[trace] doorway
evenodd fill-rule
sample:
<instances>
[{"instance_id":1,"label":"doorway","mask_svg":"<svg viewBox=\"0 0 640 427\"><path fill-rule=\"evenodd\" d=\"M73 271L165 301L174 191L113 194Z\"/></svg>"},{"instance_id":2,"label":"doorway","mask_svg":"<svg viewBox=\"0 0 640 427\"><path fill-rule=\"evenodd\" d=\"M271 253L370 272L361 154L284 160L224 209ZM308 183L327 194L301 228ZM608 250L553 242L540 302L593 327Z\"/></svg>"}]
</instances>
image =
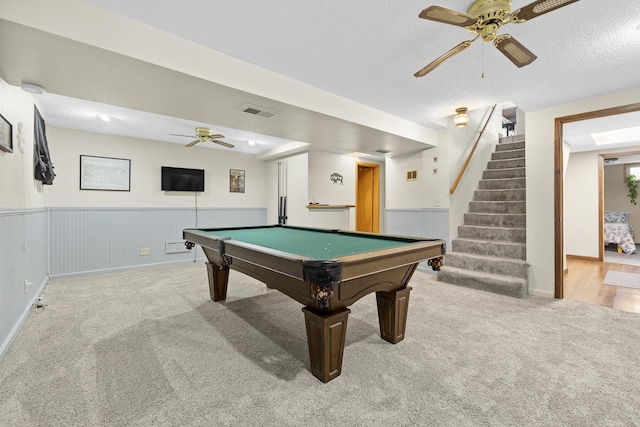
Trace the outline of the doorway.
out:
<instances>
[{"instance_id":1,"label":"doorway","mask_svg":"<svg viewBox=\"0 0 640 427\"><path fill-rule=\"evenodd\" d=\"M563 222L564 208L563 204L564 194L564 174L563 125L567 123L633 112L640 111L640 103L622 106L562 117L555 118L554 157L554 230L555 243L554 254L554 281L555 287L554 291L555 297L560 299L564 297L564 229ZM600 215L603 215L602 209L600 209Z\"/></svg>"},{"instance_id":2,"label":"doorway","mask_svg":"<svg viewBox=\"0 0 640 427\"><path fill-rule=\"evenodd\" d=\"M379 171L380 165L368 163L356 163L356 175L357 179L356 186L356 231L379 233Z\"/></svg>"}]
</instances>

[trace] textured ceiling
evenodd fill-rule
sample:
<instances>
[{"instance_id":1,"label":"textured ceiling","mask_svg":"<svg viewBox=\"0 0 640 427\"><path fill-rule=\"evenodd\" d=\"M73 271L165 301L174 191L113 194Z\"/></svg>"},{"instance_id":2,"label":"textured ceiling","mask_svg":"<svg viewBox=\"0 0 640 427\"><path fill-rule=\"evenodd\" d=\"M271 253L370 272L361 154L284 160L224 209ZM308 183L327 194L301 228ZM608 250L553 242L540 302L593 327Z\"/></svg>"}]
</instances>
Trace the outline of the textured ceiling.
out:
<instances>
[{"instance_id":1,"label":"textured ceiling","mask_svg":"<svg viewBox=\"0 0 640 427\"><path fill-rule=\"evenodd\" d=\"M442 129L443 118L453 115L456 107L467 106L471 111L502 102L530 111L640 86L640 0L582 0L522 24L506 24L499 33L510 34L539 57L531 65L518 69L490 43L477 42L421 79L412 74L470 36L466 29L418 18L418 13L432 2L409 0L329 0L319 1L198 0L82 0L86 4L121 15L122 20L134 20L331 93L434 130ZM295 140L323 149L371 152L377 147L403 153L419 150L417 140L376 132L364 126L356 125L275 102L262 104L286 113L269 125L237 119L218 107L190 109L178 91L197 93L196 82L187 81L164 98L146 92L126 104L125 86L111 84L98 95L96 76L92 82L85 76L97 70L88 68L64 80L52 81L50 70L38 70L29 56L51 54L52 64L63 50L70 63L95 62L120 60L105 53L96 53L85 46L54 40L49 35L32 35L17 27L1 34L7 41L5 46L0 39L0 70L11 85L34 78L53 92L37 99L49 124L103 131L73 111L83 108L79 99L94 101L90 106L106 108L127 107L118 111L129 125L121 134L165 141L169 128L175 133L189 133L196 123L219 127L240 148L244 140L264 137L263 151ZM235 109L242 102L239 94L217 87L216 94ZM145 68L146 78L164 82L183 77ZM451 0L434 3L465 13L472 0ZM101 75L102 82L110 81L118 71L115 66ZM513 10L527 5L529 0L514 0ZM142 76L141 87L152 87ZM260 149L255 147L240 150L255 153ZM123 60L125 68L134 69L132 64ZM22 43L22 47L10 52L12 46ZM17 5L20 0L6 0ZM177 54L167 49L168 56Z\"/></svg>"},{"instance_id":2,"label":"textured ceiling","mask_svg":"<svg viewBox=\"0 0 640 427\"><path fill-rule=\"evenodd\" d=\"M465 39L470 39L470 33L463 28L417 18L420 11L433 3L422 0L334 0L316 1L280 0L275 2L224 0L209 1L191 0L177 2L169 0L86 0L92 3L247 61L356 101L427 126L433 126L433 120L451 115L457 106L466 106L472 109L510 100L525 112L640 85L638 69L640 62L640 2L625 0L583 0L521 24L507 24L499 32L510 34L539 57L529 66L518 69L489 43L477 42L423 78L415 79L412 74ZM434 2L465 13L472 2L468 0ZM514 0L513 10L528 4L529 0Z\"/></svg>"}]
</instances>

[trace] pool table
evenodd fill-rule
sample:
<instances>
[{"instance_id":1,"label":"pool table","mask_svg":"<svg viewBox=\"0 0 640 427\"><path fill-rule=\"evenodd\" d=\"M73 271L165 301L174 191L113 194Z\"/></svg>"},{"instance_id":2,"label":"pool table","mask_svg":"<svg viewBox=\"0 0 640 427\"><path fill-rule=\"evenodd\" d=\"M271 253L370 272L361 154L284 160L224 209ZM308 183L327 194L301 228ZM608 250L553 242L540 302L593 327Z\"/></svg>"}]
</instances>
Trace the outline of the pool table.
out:
<instances>
[{"instance_id":1,"label":"pool table","mask_svg":"<svg viewBox=\"0 0 640 427\"><path fill-rule=\"evenodd\" d=\"M381 338L395 344L404 338L410 289L408 283L420 262L428 260L433 269L438 269L445 251L445 240L430 239L280 225L207 229L185 229L182 234L188 249L197 244L201 246L208 260L207 265L210 296L214 302L226 299L229 269L233 269L257 279L303 304L311 369L312 374L325 383L340 375L341 371L349 306L367 294L376 292L376 296Z\"/></svg>"}]
</instances>

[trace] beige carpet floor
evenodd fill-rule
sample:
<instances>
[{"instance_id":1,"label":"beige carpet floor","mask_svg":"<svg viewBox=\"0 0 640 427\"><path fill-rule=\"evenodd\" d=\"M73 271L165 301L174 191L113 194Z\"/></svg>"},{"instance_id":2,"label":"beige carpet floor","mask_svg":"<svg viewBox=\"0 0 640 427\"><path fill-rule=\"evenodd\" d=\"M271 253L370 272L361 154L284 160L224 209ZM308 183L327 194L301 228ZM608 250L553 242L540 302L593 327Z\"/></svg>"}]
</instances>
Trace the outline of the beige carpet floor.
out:
<instances>
[{"instance_id":1,"label":"beige carpet floor","mask_svg":"<svg viewBox=\"0 0 640 427\"><path fill-rule=\"evenodd\" d=\"M640 315L570 301L533 297L521 300L439 283L431 275L417 272L413 279L405 341L392 345L380 339L374 294L367 296L351 306L342 375L325 385L310 374L303 316L299 303L237 272L232 272L227 302L215 303L209 299L205 266L200 262L122 272L54 279L46 289L44 310L32 314L0 364L0 426L480 426L631 426L640 424Z\"/></svg>"}]
</instances>

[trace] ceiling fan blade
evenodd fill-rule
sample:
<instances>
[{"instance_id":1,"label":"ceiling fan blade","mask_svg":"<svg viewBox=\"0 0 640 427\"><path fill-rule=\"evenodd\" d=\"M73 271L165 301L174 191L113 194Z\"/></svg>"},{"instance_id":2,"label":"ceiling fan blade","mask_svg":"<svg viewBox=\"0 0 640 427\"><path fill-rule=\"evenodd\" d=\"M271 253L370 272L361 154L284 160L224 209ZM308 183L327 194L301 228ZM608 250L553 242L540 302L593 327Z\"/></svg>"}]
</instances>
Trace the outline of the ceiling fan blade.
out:
<instances>
[{"instance_id":1,"label":"ceiling fan blade","mask_svg":"<svg viewBox=\"0 0 640 427\"><path fill-rule=\"evenodd\" d=\"M224 136L220 134L214 134L216 135L212 135L208 136L208 138L213 139L225 138L224 137Z\"/></svg>"},{"instance_id":2,"label":"ceiling fan blade","mask_svg":"<svg viewBox=\"0 0 640 427\"><path fill-rule=\"evenodd\" d=\"M168 135L177 136L188 137L192 138L196 138L198 137L194 135L190 135L176 134L170 134Z\"/></svg>"},{"instance_id":3,"label":"ceiling fan blade","mask_svg":"<svg viewBox=\"0 0 640 427\"><path fill-rule=\"evenodd\" d=\"M220 145L230 148L234 148L234 145L221 141L213 139L211 141Z\"/></svg>"},{"instance_id":4,"label":"ceiling fan blade","mask_svg":"<svg viewBox=\"0 0 640 427\"><path fill-rule=\"evenodd\" d=\"M186 147L190 147L193 146L198 143L201 142L200 139L197 139L186 145Z\"/></svg>"},{"instance_id":5,"label":"ceiling fan blade","mask_svg":"<svg viewBox=\"0 0 640 427\"><path fill-rule=\"evenodd\" d=\"M494 46L499 50L518 67L522 67L528 65L537 59L537 56L535 55L511 36L506 34L500 36L494 40Z\"/></svg>"},{"instance_id":6,"label":"ceiling fan blade","mask_svg":"<svg viewBox=\"0 0 640 427\"><path fill-rule=\"evenodd\" d=\"M462 42L438 58L414 74L415 77L422 77L432 71L441 64L453 56L459 53L470 46L477 38L477 36L475 39Z\"/></svg>"},{"instance_id":7,"label":"ceiling fan blade","mask_svg":"<svg viewBox=\"0 0 640 427\"><path fill-rule=\"evenodd\" d=\"M511 16L515 16L516 21L527 21L546 13L565 6L580 0L537 0L513 12Z\"/></svg>"},{"instance_id":8,"label":"ceiling fan blade","mask_svg":"<svg viewBox=\"0 0 640 427\"><path fill-rule=\"evenodd\" d=\"M467 14L435 5L432 5L423 10L419 15L420 18L426 19L443 23L464 27L475 24L478 20L478 18Z\"/></svg>"}]
</instances>

